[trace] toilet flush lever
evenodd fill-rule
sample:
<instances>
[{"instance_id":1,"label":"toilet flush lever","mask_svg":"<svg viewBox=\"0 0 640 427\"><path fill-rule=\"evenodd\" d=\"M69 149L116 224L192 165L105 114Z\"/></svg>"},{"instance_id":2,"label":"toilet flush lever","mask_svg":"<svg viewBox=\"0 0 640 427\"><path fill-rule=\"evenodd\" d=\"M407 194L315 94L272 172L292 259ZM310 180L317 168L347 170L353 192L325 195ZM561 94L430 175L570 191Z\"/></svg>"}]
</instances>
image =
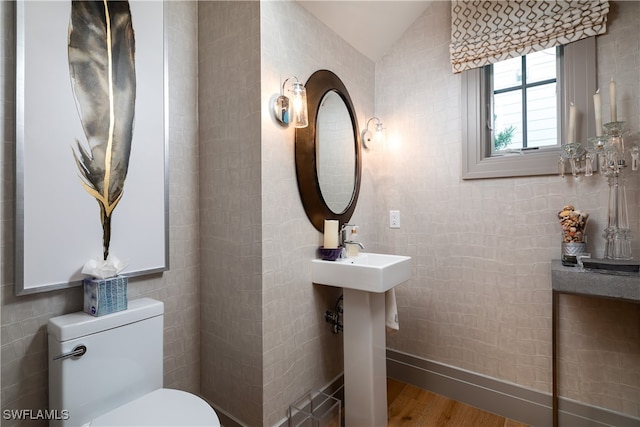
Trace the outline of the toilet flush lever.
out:
<instances>
[{"instance_id":1,"label":"toilet flush lever","mask_svg":"<svg viewBox=\"0 0 640 427\"><path fill-rule=\"evenodd\" d=\"M58 360L65 359L71 357L80 357L85 354L87 350L86 346L82 345L78 345L70 352L59 355L53 358L53 360Z\"/></svg>"}]
</instances>

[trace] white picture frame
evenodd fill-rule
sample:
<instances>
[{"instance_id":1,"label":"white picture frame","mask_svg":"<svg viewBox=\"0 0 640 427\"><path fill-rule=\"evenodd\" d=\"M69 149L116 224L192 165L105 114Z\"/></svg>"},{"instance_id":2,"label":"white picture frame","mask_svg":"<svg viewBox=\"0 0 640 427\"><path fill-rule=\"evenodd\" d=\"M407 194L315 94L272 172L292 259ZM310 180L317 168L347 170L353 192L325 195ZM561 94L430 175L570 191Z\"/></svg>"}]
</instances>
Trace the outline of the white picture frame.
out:
<instances>
[{"instance_id":1,"label":"white picture frame","mask_svg":"<svg viewBox=\"0 0 640 427\"><path fill-rule=\"evenodd\" d=\"M99 205L83 188L73 154L77 148L76 140L86 146L87 142L75 103L69 75L68 36L71 1L29 1L17 2L16 101L16 168L15 293L22 295L76 286L87 276L81 273L82 266L91 259L102 259L102 228ZM165 7L163 1L130 1L131 17L135 34L136 96L135 121L129 166L122 198L112 214L110 253L126 263L127 267L120 273L129 277L160 272L169 269L168 124Z\"/></svg>"}]
</instances>

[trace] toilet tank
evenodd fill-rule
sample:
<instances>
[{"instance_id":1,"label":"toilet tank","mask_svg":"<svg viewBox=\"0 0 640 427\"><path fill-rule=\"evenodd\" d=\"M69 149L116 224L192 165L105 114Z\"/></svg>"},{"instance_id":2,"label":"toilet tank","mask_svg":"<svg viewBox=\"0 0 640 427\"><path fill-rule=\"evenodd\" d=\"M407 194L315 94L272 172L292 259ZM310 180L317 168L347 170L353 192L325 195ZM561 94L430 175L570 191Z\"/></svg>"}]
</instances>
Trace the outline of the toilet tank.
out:
<instances>
[{"instance_id":1,"label":"toilet tank","mask_svg":"<svg viewBox=\"0 0 640 427\"><path fill-rule=\"evenodd\" d=\"M99 317L95 317L82 312L74 313L52 318L48 321L49 371L49 409L58 411L59 419L52 422L50 426L77 426L86 424L97 416L163 386L163 303L149 298L129 301L127 310ZM86 346L86 351L82 356L55 358L73 351L77 346Z\"/></svg>"}]
</instances>

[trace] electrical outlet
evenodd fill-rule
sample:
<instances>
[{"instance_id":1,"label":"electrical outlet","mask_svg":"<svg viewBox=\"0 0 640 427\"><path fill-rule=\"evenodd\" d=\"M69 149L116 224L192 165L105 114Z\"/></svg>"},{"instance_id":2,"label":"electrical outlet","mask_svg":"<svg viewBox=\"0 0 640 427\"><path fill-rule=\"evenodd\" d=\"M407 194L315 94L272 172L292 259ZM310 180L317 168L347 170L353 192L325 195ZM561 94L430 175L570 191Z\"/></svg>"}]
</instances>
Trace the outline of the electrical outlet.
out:
<instances>
[{"instance_id":1,"label":"electrical outlet","mask_svg":"<svg viewBox=\"0 0 640 427\"><path fill-rule=\"evenodd\" d=\"M400 228L400 211L398 210L390 210L389 213L389 224L390 228Z\"/></svg>"}]
</instances>

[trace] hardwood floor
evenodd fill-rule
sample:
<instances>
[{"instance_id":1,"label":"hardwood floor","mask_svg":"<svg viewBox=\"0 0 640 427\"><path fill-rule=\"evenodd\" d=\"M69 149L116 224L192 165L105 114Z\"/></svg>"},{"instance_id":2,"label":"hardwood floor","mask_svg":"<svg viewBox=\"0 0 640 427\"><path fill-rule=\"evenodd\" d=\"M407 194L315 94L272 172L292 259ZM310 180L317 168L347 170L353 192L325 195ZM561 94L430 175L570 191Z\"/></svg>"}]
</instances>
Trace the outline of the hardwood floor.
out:
<instances>
[{"instance_id":1,"label":"hardwood floor","mask_svg":"<svg viewBox=\"0 0 640 427\"><path fill-rule=\"evenodd\" d=\"M527 427L526 425L473 407L407 384L388 378L387 383L388 418L388 427L402 426L407 427L516 427Z\"/></svg>"}]
</instances>

